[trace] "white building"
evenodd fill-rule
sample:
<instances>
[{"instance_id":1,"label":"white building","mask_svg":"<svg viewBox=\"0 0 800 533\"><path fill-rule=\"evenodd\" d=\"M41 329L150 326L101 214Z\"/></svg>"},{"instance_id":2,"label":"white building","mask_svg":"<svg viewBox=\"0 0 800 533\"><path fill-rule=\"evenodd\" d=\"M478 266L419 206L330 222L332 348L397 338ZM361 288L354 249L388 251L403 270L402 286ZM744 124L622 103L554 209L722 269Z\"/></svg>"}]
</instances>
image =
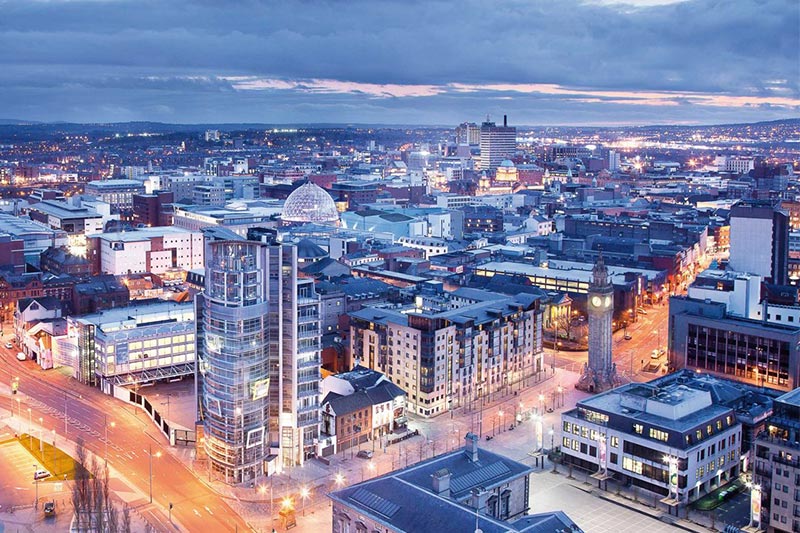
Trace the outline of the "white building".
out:
<instances>
[{"instance_id":1,"label":"white building","mask_svg":"<svg viewBox=\"0 0 800 533\"><path fill-rule=\"evenodd\" d=\"M160 274L174 269L189 270L202 267L204 259L204 245L202 233L173 227L152 227L127 232L105 233L90 237L89 257L95 264L96 271L115 275L142 273Z\"/></svg>"},{"instance_id":2,"label":"white building","mask_svg":"<svg viewBox=\"0 0 800 533\"><path fill-rule=\"evenodd\" d=\"M75 374L81 382L100 386L108 394L112 394L112 386L126 386L130 384L145 384L194 374L195 348L195 312L193 303L160 302L152 304L113 309L94 314L68 318L69 340L74 347Z\"/></svg>"},{"instance_id":3,"label":"white building","mask_svg":"<svg viewBox=\"0 0 800 533\"><path fill-rule=\"evenodd\" d=\"M749 450L742 450L742 425L736 417L738 402L747 399L748 386L684 369L648 383L631 383L579 401L575 409L562 413L560 447L567 462L637 486L666 497L662 502L668 505L684 505L694 501L716 488L737 477L745 467L745 457Z\"/></svg>"}]
</instances>

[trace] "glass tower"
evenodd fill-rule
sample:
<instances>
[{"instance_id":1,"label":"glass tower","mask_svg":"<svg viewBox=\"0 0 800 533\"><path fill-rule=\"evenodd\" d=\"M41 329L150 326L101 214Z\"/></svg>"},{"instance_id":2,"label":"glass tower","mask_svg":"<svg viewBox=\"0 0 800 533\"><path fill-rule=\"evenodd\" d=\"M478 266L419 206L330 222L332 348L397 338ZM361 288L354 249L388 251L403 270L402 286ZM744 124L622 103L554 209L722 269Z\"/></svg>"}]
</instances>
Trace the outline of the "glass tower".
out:
<instances>
[{"instance_id":1,"label":"glass tower","mask_svg":"<svg viewBox=\"0 0 800 533\"><path fill-rule=\"evenodd\" d=\"M197 386L199 417L203 424L204 438L203 445L215 475L229 483L251 482L263 475L300 464L314 451L319 429L320 339L319 309L320 301L313 288L313 280L297 278L297 252L295 246L244 240L209 241L207 245L205 290L197 298L198 357L197 362Z\"/></svg>"}]
</instances>

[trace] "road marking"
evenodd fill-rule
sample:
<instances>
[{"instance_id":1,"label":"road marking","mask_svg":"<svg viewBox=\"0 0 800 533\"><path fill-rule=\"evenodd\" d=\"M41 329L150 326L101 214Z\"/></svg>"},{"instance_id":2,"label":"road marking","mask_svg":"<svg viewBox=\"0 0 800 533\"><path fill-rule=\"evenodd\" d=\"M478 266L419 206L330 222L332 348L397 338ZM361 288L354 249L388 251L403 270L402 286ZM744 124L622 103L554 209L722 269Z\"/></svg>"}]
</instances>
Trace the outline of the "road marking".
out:
<instances>
[{"instance_id":1,"label":"road marking","mask_svg":"<svg viewBox=\"0 0 800 533\"><path fill-rule=\"evenodd\" d=\"M210 510L208 506L204 506L205 510L210 514L213 515L214 513Z\"/></svg>"},{"instance_id":2,"label":"road marking","mask_svg":"<svg viewBox=\"0 0 800 533\"><path fill-rule=\"evenodd\" d=\"M198 516L199 517L201 517L201 514L196 510L198 509L193 509L194 514Z\"/></svg>"}]
</instances>

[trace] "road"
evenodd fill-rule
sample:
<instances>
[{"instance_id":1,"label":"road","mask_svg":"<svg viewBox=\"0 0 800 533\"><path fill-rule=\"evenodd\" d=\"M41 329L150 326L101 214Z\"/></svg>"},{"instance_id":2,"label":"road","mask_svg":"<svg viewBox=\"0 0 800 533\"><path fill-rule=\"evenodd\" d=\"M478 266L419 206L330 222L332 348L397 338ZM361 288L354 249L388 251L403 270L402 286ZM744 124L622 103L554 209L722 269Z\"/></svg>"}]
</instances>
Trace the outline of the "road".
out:
<instances>
[{"instance_id":1,"label":"road","mask_svg":"<svg viewBox=\"0 0 800 533\"><path fill-rule=\"evenodd\" d=\"M621 329L613 333L613 359L617 365L617 370L625 382L630 381L648 381L660 375L668 364L666 352L655 359L651 358L654 349L660 348L665 349L667 342L669 307L667 301L664 304L648 307L645 314L638 313L636 322L627 328L627 334L632 338L625 340L625 331ZM587 351L555 351L545 348L544 364L579 372L588 356Z\"/></svg>"},{"instance_id":2,"label":"road","mask_svg":"<svg viewBox=\"0 0 800 533\"><path fill-rule=\"evenodd\" d=\"M41 416L43 428L55 429L56 445L66 435L71 441L82 439L89 450L99 458L104 458L108 449L107 463L146 496L149 491L149 468L152 459L152 493L154 506L149 505L148 499L139 502L138 511L161 530L178 530L177 522L189 531L246 531L250 529L222 498L191 473L182 463L168 452L169 443L142 413L134 414L133 409L93 388L81 384L57 370L42 371L33 361L20 362L15 359L16 350L2 347L0 351L0 381L9 386L13 378L19 378L19 393L15 396L0 394L0 409L13 410L14 416L21 416L24 424L28 422L28 407L35 426ZM171 502L174 506L172 514L174 524L170 524L164 511ZM108 447L104 440L108 421ZM67 426L65 427L65 407L67 415Z\"/></svg>"}]
</instances>

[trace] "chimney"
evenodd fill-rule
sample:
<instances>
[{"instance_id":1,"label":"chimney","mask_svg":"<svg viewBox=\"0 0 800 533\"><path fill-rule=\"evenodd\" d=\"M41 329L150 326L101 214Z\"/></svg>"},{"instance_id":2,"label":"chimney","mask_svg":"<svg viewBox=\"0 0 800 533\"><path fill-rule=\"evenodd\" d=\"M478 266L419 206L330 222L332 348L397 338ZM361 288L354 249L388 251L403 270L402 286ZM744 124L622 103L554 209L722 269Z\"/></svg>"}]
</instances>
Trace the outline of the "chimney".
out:
<instances>
[{"instance_id":1,"label":"chimney","mask_svg":"<svg viewBox=\"0 0 800 533\"><path fill-rule=\"evenodd\" d=\"M468 459L473 463L478 461L478 436L470 432L465 435L465 441L464 452Z\"/></svg>"},{"instance_id":2,"label":"chimney","mask_svg":"<svg viewBox=\"0 0 800 533\"><path fill-rule=\"evenodd\" d=\"M433 491L437 494L449 498L450 494L450 483L451 473L445 468L438 470L432 474L433 482Z\"/></svg>"},{"instance_id":3,"label":"chimney","mask_svg":"<svg viewBox=\"0 0 800 533\"><path fill-rule=\"evenodd\" d=\"M503 126L506 127L507 127L507 115L504 115L503 122Z\"/></svg>"}]
</instances>

